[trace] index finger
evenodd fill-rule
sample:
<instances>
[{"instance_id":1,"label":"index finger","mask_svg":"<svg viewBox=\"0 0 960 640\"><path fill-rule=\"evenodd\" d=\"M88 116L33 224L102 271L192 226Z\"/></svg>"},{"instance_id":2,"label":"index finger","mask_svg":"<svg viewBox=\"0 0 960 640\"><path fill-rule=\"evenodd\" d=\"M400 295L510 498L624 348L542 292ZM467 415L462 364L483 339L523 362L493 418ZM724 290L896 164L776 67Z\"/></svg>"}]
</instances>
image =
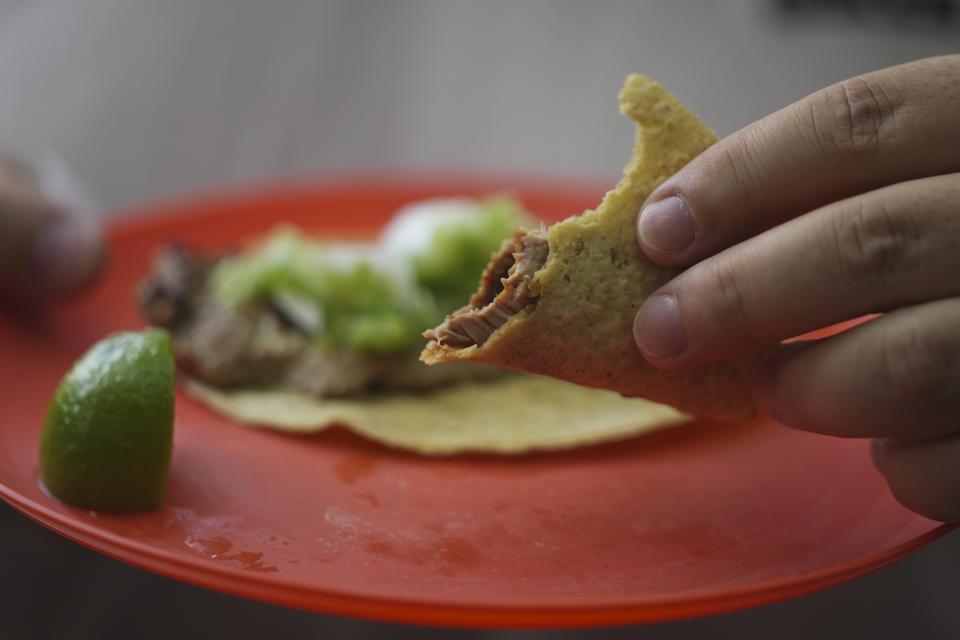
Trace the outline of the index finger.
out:
<instances>
[{"instance_id":1,"label":"index finger","mask_svg":"<svg viewBox=\"0 0 960 640\"><path fill-rule=\"evenodd\" d=\"M960 171L960 54L918 61L870 73L833 85L771 115L722 140L657 188L644 205L637 224L638 241L646 254L657 263L675 266L689 265L773 226L833 201L906 180Z\"/></svg>"}]
</instances>

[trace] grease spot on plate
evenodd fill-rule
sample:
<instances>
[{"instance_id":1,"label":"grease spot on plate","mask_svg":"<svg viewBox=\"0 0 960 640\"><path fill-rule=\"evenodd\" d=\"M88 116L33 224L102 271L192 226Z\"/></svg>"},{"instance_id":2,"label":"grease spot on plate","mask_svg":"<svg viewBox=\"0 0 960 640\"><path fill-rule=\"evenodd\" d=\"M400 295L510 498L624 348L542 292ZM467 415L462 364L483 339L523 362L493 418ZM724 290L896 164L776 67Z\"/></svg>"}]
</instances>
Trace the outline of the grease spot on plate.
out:
<instances>
[{"instance_id":1,"label":"grease spot on plate","mask_svg":"<svg viewBox=\"0 0 960 640\"><path fill-rule=\"evenodd\" d=\"M277 567L266 564L263 560L263 553L251 551L232 551L234 546L232 541L222 536L217 536L209 538L194 538L189 536L184 540L187 546L205 557L215 560L228 562L246 570L268 573L278 571Z\"/></svg>"}]
</instances>

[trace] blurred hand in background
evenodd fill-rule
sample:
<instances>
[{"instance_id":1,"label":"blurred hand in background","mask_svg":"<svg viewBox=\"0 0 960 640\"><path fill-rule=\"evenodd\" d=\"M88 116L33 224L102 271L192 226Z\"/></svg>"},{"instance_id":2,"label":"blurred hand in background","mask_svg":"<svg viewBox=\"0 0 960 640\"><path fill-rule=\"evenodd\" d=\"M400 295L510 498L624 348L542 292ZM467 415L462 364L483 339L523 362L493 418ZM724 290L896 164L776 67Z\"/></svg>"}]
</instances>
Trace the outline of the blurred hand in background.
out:
<instances>
[{"instance_id":1,"label":"blurred hand in background","mask_svg":"<svg viewBox=\"0 0 960 640\"><path fill-rule=\"evenodd\" d=\"M75 292L87 285L94 279L104 258L104 248L101 227L96 218L81 207L59 202L48 192L50 188L33 169L10 158L0 157L0 293L4 299L35 300L59 296Z\"/></svg>"}]
</instances>

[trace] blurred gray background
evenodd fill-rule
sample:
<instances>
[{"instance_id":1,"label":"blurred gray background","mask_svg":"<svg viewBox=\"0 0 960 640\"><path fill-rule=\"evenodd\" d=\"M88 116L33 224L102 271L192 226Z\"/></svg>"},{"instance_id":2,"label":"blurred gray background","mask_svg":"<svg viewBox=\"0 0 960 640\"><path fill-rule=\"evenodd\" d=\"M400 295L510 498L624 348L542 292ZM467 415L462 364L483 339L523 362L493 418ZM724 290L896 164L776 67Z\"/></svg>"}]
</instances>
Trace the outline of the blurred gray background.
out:
<instances>
[{"instance_id":1,"label":"blurred gray background","mask_svg":"<svg viewBox=\"0 0 960 640\"><path fill-rule=\"evenodd\" d=\"M960 7L953 1L699 0L604 2L225 0L0 0L0 148L28 155L57 152L111 211L188 191L322 174L395 169L490 171L616 179L631 146L631 126L616 115L616 93L626 73L639 70L664 83L724 135L831 82L875 68L960 49ZM251 637L462 637L533 638L632 637L659 638L738 637L959 638L960 538L952 536L889 568L848 585L786 603L731 615L617 631L457 633L364 622L291 611L203 591L131 569L63 541L2 507L0 521L0 638Z\"/></svg>"}]
</instances>

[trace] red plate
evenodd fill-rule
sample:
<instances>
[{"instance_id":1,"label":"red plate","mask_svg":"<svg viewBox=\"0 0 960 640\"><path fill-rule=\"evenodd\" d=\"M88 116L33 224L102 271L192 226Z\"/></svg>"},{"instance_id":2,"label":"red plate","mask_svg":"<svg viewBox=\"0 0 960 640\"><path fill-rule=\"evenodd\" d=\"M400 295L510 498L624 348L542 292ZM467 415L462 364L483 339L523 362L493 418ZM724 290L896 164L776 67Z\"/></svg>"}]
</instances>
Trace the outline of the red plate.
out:
<instances>
[{"instance_id":1,"label":"red plate","mask_svg":"<svg viewBox=\"0 0 960 640\"><path fill-rule=\"evenodd\" d=\"M0 426L0 491L6 500L37 521L102 553L161 574L215 589L294 607L416 623L487 626L549 626L609 624L682 618L767 603L833 585L875 569L940 536L949 529L899 507L872 466L865 443L794 432L765 420L733 425L700 423L619 443L563 453L506 458L482 455L429 460L384 448L342 432L299 438L239 427L179 394L177 399L175 449L167 505L161 512L129 516L100 515L67 507L43 493L37 483L36 457L40 423L59 377L88 346L112 330L142 326L132 303L132 290L155 247L175 237L202 247L228 247L285 219L313 230L335 234L377 229L401 204L429 196L482 193L519 183L515 180L343 180L203 198L154 207L111 227L112 261L99 287L86 298L40 318L0 317ZM552 220L597 204L604 188L522 180L518 193L533 211Z\"/></svg>"}]
</instances>

